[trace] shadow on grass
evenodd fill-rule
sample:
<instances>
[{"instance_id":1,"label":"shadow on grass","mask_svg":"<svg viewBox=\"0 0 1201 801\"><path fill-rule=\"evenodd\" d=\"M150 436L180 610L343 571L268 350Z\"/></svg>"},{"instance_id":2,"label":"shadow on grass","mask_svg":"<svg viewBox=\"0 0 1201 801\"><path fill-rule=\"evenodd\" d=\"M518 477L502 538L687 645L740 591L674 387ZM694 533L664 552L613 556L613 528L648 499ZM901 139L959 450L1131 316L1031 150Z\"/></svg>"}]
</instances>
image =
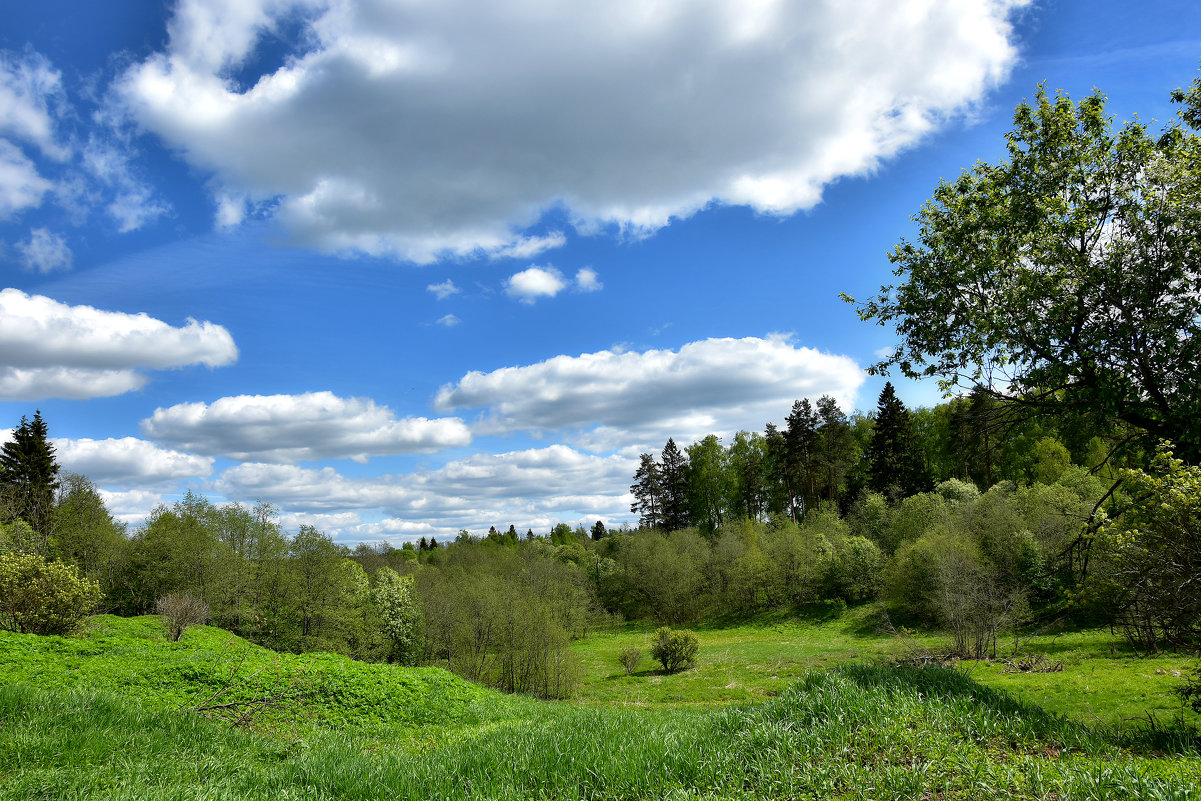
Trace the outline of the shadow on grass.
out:
<instances>
[{"instance_id":1,"label":"shadow on grass","mask_svg":"<svg viewBox=\"0 0 1201 801\"><path fill-rule=\"evenodd\" d=\"M966 700L999 715L1023 720L1042 738L1069 742L1102 741L1135 753L1150 755L1201 755L1201 732L1181 716L1167 723L1153 718L1132 720L1119 727L1086 725L1049 712L1036 705L1019 700L1006 691L980 684L962 669L938 667L919 667L858 663L831 668L828 672L842 676L865 690L905 693L916 692L929 699Z\"/></svg>"}]
</instances>

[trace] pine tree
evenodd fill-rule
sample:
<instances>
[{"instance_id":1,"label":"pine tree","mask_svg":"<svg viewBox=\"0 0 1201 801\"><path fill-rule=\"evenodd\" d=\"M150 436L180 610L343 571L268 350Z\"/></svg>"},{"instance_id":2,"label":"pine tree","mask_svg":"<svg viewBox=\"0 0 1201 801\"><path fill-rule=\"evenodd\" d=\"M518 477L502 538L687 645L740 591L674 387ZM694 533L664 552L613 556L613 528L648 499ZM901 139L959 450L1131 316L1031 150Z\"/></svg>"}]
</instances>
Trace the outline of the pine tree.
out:
<instances>
[{"instance_id":1,"label":"pine tree","mask_svg":"<svg viewBox=\"0 0 1201 801\"><path fill-rule=\"evenodd\" d=\"M688 483L688 460L675 444L674 439L669 438L662 451L660 466L662 497L663 528L669 532L686 528L690 523Z\"/></svg>"},{"instance_id":2,"label":"pine tree","mask_svg":"<svg viewBox=\"0 0 1201 801\"><path fill-rule=\"evenodd\" d=\"M0 449L0 485L14 517L25 520L37 534L41 553L46 555L53 518L53 508L55 493L59 485L57 477L60 468L55 460L54 449L47 438L47 428L39 410L31 421L22 416L20 425L13 433L12 439Z\"/></svg>"},{"instance_id":3,"label":"pine tree","mask_svg":"<svg viewBox=\"0 0 1201 801\"><path fill-rule=\"evenodd\" d=\"M897 398L893 386L887 381L879 397L874 429L867 450L869 488L895 500L926 490L928 483L924 463L913 432L909 414L903 403Z\"/></svg>"},{"instance_id":4,"label":"pine tree","mask_svg":"<svg viewBox=\"0 0 1201 801\"><path fill-rule=\"evenodd\" d=\"M662 523L662 491L659 467L650 453L642 453L640 457L640 465L635 474L635 483L629 488L635 500L631 505L631 512L639 514L639 525L648 528L658 528Z\"/></svg>"},{"instance_id":5,"label":"pine tree","mask_svg":"<svg viewBox=\"0 0 1201 801\"><path fill-rule=\"evenodd\" d=\"M828 501L832 504L837 500L854 457L855 443L847 418L831 396L825 395L817 401L817 415L819 423L816 433L816 447L817 461L824 493Z\"/></svg>"},{"instance_id":6,"label":"pine tree","mask_svg":"<svg viewBox=\"0 0 1201 801\"><path fill-rule=\"evenodd\" d=\"M608 533L604 524L603 521L598 520L592 528L591 531L591 537L593 541L598 541L604 539Z\"/></svg>"},{"instance_id":7,"label":"pine tree","mask_svg":"<svg viewBox=\"0 0 1201 801\"><path fill-rule=\"evenodd\" d=\"M817 494L816 431L818 419L808 399L802 399L795 402L786 420L787 427L784 433L786 452L786 474L789 479L792 517L799 522L806 511L816 506ZM797 505L798 495L802 503Z\"/></svg>"}]
</instances>

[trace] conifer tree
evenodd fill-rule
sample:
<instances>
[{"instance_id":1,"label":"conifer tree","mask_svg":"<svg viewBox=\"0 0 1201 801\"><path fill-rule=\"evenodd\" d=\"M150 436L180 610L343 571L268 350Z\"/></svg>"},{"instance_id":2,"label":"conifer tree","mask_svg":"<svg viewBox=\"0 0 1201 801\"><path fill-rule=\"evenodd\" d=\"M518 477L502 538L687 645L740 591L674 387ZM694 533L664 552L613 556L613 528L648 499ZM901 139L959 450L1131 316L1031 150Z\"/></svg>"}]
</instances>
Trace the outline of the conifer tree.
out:
<instances>
[{"instance_id":1,"label":"conifer tree","mask_svg":"<svg viewBox=\"0 0 1201 801\"><path fill-rule=\"evenodd\" d=\"M631 512L639 514L639 525L648 528L658 528L662 523L662 492L660 470L651 454L644 453L640 455L640 465L635 474L635 481L630 490L635 499L631 506Z\"/></svg>"},{"instance_id":2,"label":"conifer tree","mask_svg":"<svg viewBox=\"0 0 1201 801\"><path fill-rule=\"evenodd\" d=\"M903 403L897 398L891 382L887 382L879 396L874 430L867 449L868 473L868 484L869 488L895 500L923 491L928 483L920 452L913 432L909 414Z\"/></svg>"},{"instance_id":3,"label":"conifer tree","mask_svg":"<svg viewBox=\"0 0 1201 801\"><path fill-rule=\"evenodd\" d=\"M669 438L662 451L660 467L662 492L663 528L669 532L686 528L690 522L688 488L688 460L675 444L674 439Z\"/></svg>"},{"instance_id":4,"label":"conifer tree","mask_svg":"<svg viewBox=\"0 0 1201 801\"><path fill-rule=\"evenodd\" d=\"M54 450L47 437L47 426L38 410L31 421L22 416L20 425L13 433L11 440L0 449L0 485L14 517L25 520L37 534L40 553L46 555L52 522L55 492L59 486L58 477L59 467L55 459Z\"/></svg>"},{"instance_id":5,"label":"conifer tree","mask_svg":"<svg viewBox=\"0 0 1201 801\"><path fill-rule=\"evenodd\" d=\"M786 452L786 467L790 480L793 518L799 522L806 511L816 505L817 493L816 432L818 419L808 399L802 399L794 402L791 412L786 419L787 427L784 433ZM801 503L797 505L798 495Z\"/></svg>"}]
</instances>

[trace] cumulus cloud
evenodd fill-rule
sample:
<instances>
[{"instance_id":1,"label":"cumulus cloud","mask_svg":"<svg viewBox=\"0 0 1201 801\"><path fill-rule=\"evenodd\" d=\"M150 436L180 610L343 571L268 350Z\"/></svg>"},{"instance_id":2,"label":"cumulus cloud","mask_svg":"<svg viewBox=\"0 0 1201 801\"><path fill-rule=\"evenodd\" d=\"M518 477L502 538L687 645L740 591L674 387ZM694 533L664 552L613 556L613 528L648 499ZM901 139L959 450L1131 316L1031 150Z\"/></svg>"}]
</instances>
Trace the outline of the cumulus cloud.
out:
<instances>
[{"instance_id":1,"label":"cumulus cloud","mask_svg":"<svg viewBox=\"0 0 1201 801\"><path fill-rule=\"evenodd\" d=\"M21 255L24 266L31 271L45 274L59 270L70 269L73 259L72 253L63 237L44 228L34 228L29 239L16 245L17 250Z\"/></svg>"},{"instance_id":2,"label":"cumulus cloud","mask_svg":"<svg viewBox=\"0 0 1201 801\"><path fill-rule=\"evenodd\" d=\"M209 404L197 402L156 409L153 415L140 423L145 436L194 452L259 462L288 463L329 458L350 458L363 463L373 456L434 452L471 443L471 435L467 426L458 418L428 419L420 416L397 419L389 408L364 398L341 398L328 391L293 395L224 397Z\"/></svg>"},{"instance_id":3,"label":"cumulus cloud","mask_svg":"<svg viewBox=\"0 0 1201 801\"><path fill-rule=\"evenodd\" d=\"M438 284L431 284L427 286L427 291L433 293L438 300L444 300L451 296L459 293L460 289L455 285L451 279L447 279L446 281Z\"/></svg>"},{"instance_id":4,"label":"cumulus cloud","mask_svg":"<svg viewBox=\"0 0 1201 801\"><path fill-rule=\"evenodd\" d=\"M782 337L733 339L717 338L690 343L677 350L650 350L641 352L609 350L577 356L559 356L533 365L503 368L487 373L471 371L456 383L442 387L434 399L439 410L480 409L484 412L474 426L479 433L552 430L569 432L577 444L601 450L664 441L669 435L686 441L710 434L727 435L741 429L760 430L766 422L783 419L795 399L830 394L846 409L851 409L865 373L851 358L795 346Z\"/></svg>"},{"instance_id":5,"label":"cumulus cloud","mask_svg":"<svg viewBox=\"0 0 1201 801\"><path fill-rule=\"evenodd\" d=\"M267 497L280 504L288 515L341 515L379 511L386 521L353 526L349 531L368 539L393 534L450 536L462 528L478 530L479 526L516 524L523 531L530 526L542 532L561 519L628 520L628 486L637 460L627 455L593 456L559 444L545 448L497 454L476 454L436 469L395 476L348 478L329 467L313 469L290 465L247 463L226 469L214 485L227 498L249 500Z\"/></svg>"},{"instance_id":6,"label":"cumulus cloud","mask_svg":"<svg viewBox=\"0 0 1201 801\"><path fill-rule=\"evenodd\" d=\"M552 267L545 268L533 266L525 270L512 275L505 283L505 290L507 294L526 304L533 304L539 297L553 297L568 285L560 272Z\"/></svg>"},{"instance_id":7,"label":"cumulus cloud","mask_svg":"<svg viewBox=\"0 0 1201 801\"><path fill-rule=\"evenodd\" d=\"M214 459L161 448L149 442L132 437L98 440L87 438L53 440L58 460L66 470L82 474L99 484L129 486L155 485L174 480L206 477L211 474Z\"/></svg>"},{"instance_id":8,"label":"cumulus cloud","mask_svg":"<svg viewBox=\"0 0 1201 801\"><path fill-rule=\"evenodd\" d=\"M603 289L603 285L598 279L597 273L589 267L578 270L575 279L575 284L577 291L584 292L594 292Z\"/></svg>"},{"instance_id":9,"label":"cumulus cloud","mask_svg":"<svg viewBox=\"0 0 1201 801\"><path fill-rule=\"evenodd\" d=\"M199 363L213 368L231 363L237 359L237 349L228 330L216 324L191 320L179 328L145 315L106 311L87 306L70 306L44 296L30 295L13 288L0 290L0 399L25 400L53 397L80 399L116 395L141 387L146 380L140 369L170 369Z\"/></svg>"},{"instance_id":10,"label":"cumulus cloud","mask_svg":"<svg viewBox=\"0 0 1201 801\"><path fill-rule=\"evenodd\" d=\"M127 490L114 490L98 488L99 493L107 509L114 518L127 525L133 526L142 523L154 509L165 501L162 492L141 489Z\"/></svg>"},{"instance_id":11,"label":"cumulus cloud","mask_svg":"<svg viewBox=\"0 0 1201 801\"><path fill-rule=\"evenodd\" d=\"M856 3L712 2L621 0L600 4L479 2L395 3L379 0L182 0L175 7L166 48L127 70L116 88L132 118L213 178L216 196L276 202L275 215L299 242L328 250L355 250L423 262L450 255L529 257L563 241L558 234L531 238L525 231L549 209L559 210L584 234L613 225L635 234L652 231L716 201L783 215L818 203L824 186L841 176L863 174L971 106L1006 76L1015 59L1010 15L1029 0L864 0ZM300 30L282 59L268 54L264 43L287 28Z\"/></svg>"}]
</instances>

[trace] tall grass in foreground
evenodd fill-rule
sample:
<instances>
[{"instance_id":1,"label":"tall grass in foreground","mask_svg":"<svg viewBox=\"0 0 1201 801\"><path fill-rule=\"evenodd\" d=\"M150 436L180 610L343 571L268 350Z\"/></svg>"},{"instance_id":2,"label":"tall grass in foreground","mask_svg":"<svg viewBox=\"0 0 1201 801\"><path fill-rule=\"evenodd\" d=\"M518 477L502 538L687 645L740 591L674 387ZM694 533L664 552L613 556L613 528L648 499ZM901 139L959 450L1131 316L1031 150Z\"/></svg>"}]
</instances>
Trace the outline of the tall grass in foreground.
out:
<instances>
[{"instance_id":1,"label":"tall grass in foreground","mask_svg":"<svg viewBox=\"0 0 1201 801\"><path fill-rule=\"evenodd\" d=\"M1194 756L1158 760L1125 753L1103 734L1023 705L954 671L848 665L812 674L775 699L758 705L712 711L597 709L497 699L471 725L395 729L395 739L353 727L310 731L304 739L280 739L229 730L186 716L147 711L105 695L0 686L0 799L373 799L804 798L899 799L906 798L1201 799L1201 762Z\"/></svg>"}]
</instances>

